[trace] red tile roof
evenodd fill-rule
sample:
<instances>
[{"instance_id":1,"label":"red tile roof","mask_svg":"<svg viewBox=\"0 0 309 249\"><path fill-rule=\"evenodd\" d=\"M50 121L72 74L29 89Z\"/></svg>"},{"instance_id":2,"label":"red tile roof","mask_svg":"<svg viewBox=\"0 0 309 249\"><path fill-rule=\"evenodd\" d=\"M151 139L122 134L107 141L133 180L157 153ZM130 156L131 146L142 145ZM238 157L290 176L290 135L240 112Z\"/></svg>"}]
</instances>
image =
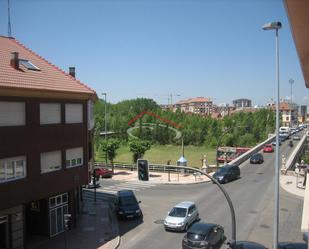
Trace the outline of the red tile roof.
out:
<instances>
[{"instance_id":1,"label":"red tile roof","mask_svg":"<svg viewBox=\"0 0 309 249\"><path fill-rule=\"evenodd\" d=\"M68 74L27 48L16 40L11 38L0 36L0 88L20 89L31 90L51 91L83 94L86 94L90 96L96 96L95 91ZM19 59L24 59L28 60L40 69L40 71L29 70L20 65L20 70L17 70L10 65L11 53L14 52L19 52Z\"/></svg>"},{"instance_id":2,"label":"red tile roof","mask_svg":"<svg viewBox=\"0 0 309 249\"><path fill-rule=\"evenodd\" d=\"M194 103L198 103L211 102L211 99L209 98L199 97L195 97L197 98L190 98L186 100L181 100L175 103L177 105L185 104Z\"/></svg>"}]
</instances>

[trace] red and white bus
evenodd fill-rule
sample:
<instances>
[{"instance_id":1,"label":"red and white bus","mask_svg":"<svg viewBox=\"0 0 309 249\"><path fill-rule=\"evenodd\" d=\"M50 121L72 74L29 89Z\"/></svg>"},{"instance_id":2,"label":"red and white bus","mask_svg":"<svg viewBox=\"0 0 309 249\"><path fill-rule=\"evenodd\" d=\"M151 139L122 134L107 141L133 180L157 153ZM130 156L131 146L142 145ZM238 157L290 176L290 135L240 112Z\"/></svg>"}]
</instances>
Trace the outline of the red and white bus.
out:
<instances>
[{"instance_id":1,"label":"red and white bus","mask_svg":"<svg viewBox=\"0 0 309 249\"><path fill-rule=\"evenodd\" d=\"M219 147L217 151L217 161L220 163L227 163L233 160L249 150L250 150L250 148L242 147Z\"/></svg>"}]
</instances>

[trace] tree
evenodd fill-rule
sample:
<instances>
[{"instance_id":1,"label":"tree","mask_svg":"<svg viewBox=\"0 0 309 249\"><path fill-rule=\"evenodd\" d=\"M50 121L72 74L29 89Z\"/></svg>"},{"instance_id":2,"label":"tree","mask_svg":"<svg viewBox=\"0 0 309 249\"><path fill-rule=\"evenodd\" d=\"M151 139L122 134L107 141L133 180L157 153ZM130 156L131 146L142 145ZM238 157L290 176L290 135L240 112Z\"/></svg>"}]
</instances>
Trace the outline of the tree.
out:
<instances>
[{"instance_id":1,"label":"tree","mask_svg":"<svg viewBox=\"0 0 309 249\"><path fill-rule=\"evenodd\" d=\"M130 150L133 154L133 162L137 162L138 159L142 158L146 151L150 149L151 147L151 145L149 141L137 139L130 139L129 142L129 146Z\"/></svg>"},{"instance_id":2,"label":"tree","mask_svg":"<svg viewBox=\"0 0 309 249\"><path fill-rule=\"evenodd\" d=\"M101 148L105 155L107 155L108 160L110 160L112 167L112 171L114 174L114 164L113 160L114 160L117 154L117 150L119 149L120 145L120 141L117 139L111 139L107 140L102 140L101 144Z\"/></svg>"}]
</instances>

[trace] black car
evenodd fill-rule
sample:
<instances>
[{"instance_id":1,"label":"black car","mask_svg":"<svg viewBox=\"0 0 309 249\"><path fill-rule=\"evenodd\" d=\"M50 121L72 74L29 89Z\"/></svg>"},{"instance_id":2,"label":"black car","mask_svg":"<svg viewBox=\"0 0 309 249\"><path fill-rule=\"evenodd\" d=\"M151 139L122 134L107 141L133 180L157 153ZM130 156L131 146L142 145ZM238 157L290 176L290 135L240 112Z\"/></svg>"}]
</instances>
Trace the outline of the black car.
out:
<instances>
[{"instance_id":1,"label":"black car","mask_svg":"<svg viewBox=\"0 0 309 249\"><path fill-rule=\"evenodd\" d=\"M240 168L236 165L227 165L219 168L219 170L212 176L220 183L226 183L233 180L240 178Z\"/></svg>"},{"instance_id":2,"label":"black car","mask_svg":"<svg viewBox=\"0 0 309 249\"><path fill-rule=\"evenodd\" d=\"M232 248L239 249L268 249L263 245L255 242L247 241L237 241L235 246L232 246Z\"/></svg>"},{"instance_id":3,"label":"black car","mask_svg":"<svg viewBox=\"0 0 309 249\"><path fill-rule=\"evenodd\" d=\"M289 146L292 147L294 146L293 141L291 139L289 142Z\"/></svg>"},{"instance_id":4,"label":"black car","mask_svg":"<svg viewBox=\"0 0 309 249\"><path fill-rule=\"evenodd\" d=\"M139 206L140 201L137 201L137 200L133 192L134 191L128 190L117 191L116 213L117 211L118 218L122 219L123 218L129 218L142 217L143 215L141 210Z\"/></svg>"},{"instance_id":5,"label":"black car","mask_svg":"<svg viewBox=\"0 0 309 249\"><path fill-rule=\"evenodd\" d=\"M264 159L262 154L261 153L257 153L253 155L252 155L250 159L250 163L253 164L260 164L264 162Z\"/></svg>"},{"instance_id":6,"label":"black car","mask_svg":"<svg viewBox=\"0 0 309 249\"><path fill-rule=\"evenodd\" d=\"M198 222L192 225L187 232L182 241L182 248L185 249L199 248L203 249L214 248L220 248L226 238L224 235L224 228L219 225L215 224Z\"/></svg>"},{"instance_id":7,"label":"black car","mask_svg":"<svg viewBox=\"0 0 309 249\"><path fill-rule=\"evenodd\" d=\"M279 242L278 245L278 249L307 249L307 244L305 243L289 242Z\"/></svg>"}]
</instances>

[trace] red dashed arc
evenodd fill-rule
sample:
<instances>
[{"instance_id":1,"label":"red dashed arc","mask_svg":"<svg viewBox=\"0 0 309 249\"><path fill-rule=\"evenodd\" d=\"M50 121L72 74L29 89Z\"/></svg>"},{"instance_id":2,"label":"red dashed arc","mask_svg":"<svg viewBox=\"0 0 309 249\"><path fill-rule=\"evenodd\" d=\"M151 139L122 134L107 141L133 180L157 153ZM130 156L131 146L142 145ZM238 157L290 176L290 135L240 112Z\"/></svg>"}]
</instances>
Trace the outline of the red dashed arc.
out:
<instances>
[{"instance_id":1,"label":"red dashed arc","mask_svg":"<svg viewBox=\"0 0 309 249\"><path fill-rule=\"evenodd\" d=\"M152 116L161 121L174 127L178 129L182 128L182 126L170 120L164 118L152 112L148 111L144 111L142 112L134 117L134 118L129 121L128 124L129 126L133 123L137 121L137 120L141 118L146 114L150 116Z\"/></svg>"}]
</instances>

